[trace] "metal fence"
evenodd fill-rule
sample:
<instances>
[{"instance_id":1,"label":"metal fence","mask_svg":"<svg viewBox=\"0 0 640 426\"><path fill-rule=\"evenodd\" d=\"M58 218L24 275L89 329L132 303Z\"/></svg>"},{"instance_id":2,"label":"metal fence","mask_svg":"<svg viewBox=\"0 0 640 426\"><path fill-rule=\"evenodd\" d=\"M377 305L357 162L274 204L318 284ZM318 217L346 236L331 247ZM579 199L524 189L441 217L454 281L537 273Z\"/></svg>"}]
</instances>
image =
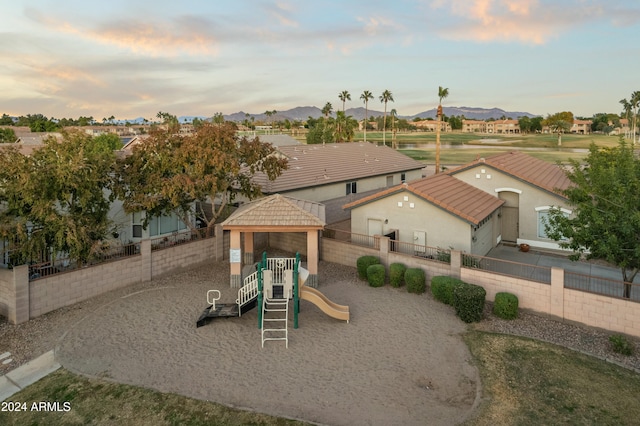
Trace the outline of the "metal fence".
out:
<instances>
[{"instance_id":1,"label":"metal fence","mask_svg":"<svg viewBox=\"0 0 640 426\"><path fill-rule=\"evenodd\" d=\"M630 283L626 283L621 280L617 280L588 275L567 271L565 269L564 278L564 287L570 289L578 290L611 297L636 301L640 301L640 284ZM627 293L625 295L625 289Z\"/></svg>"},{"instance_id":2,"label":"metal fence","mask_svg":"<svg viewBox=\"0 0 640 426\"><path fill-rule=\"evenodd\" d=\"M546 284L551 284L551 268L514 262L498 259L473 255L462 253L462 267L467 268L473 268L491 272L498 274L503 275L521 278Z\"/></svg>"},{"instance_id":3,"label":"metal fence","mask_svg":"<svg viewBox=\"0 0 640 426\"><path fill-rule=\"evenodd\" d=\"M429 259L443 263L450 264L451 258L450 250L435 247L431 247L424 245L420 245L394 240L390 240L390 251L392 252L399 253L422 258Z\"/></svg>"},{"instance_id":4,"label":"metal fence","mask_svg":"<svg viewBox=\"0 0 640 426\"><path fill-rule=\"evenodd\" d=\"M193 241L211 238L215 236L214 228L203 228L174 233L170 235L155 238L151 239L151 250L154 251L173 247L179 245L188 243Z\"/></svg>"},{"instance_id":5,"label":"metal fence","mask_svg":"<svg viewBox=\"0 0 640 426\"><path fill-rule=\"evenodd\" d=\"M340 241L348 242L355 245L377 249L380 247L378 237L366 235L362 234L352 233L348 231L338 229L326 228L323 232L323 238L334 239Z\"/></svg>"},{"instance_id":6,"label":"metal fence","mask_svg":"<svg viewBox=\"0 0 640 426\"><path fill-rule=\"evenodd\" d=\"M29 280L31 281L77 269L82 267L91 266L140 254L140 243L133 243L125 245L105 245L98 250L92 257L85 262L79 262L69 258L66 254L58 255L54 260L45 262L35 263L29 265Z\"/></svg>"}]
</instances>

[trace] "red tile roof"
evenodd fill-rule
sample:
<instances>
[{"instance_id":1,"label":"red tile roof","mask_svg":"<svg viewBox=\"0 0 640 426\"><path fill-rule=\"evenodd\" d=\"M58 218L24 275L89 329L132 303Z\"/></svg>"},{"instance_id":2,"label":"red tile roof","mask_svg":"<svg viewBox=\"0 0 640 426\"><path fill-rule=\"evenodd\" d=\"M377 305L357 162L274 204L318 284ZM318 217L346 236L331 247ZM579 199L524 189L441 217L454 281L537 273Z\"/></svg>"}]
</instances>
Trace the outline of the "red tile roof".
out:
<instances>
[{"instance_id":1,"label":"red tile roof","mask_svg":"<svg viewBox=\"0 0 640 426\"><path fill-rule=\"evenodd\" d=\"M265 175L261 173L256 174L254 179L262 188L263 193L274 193L359 179L379 175L383 175L425 168L425 165L388 147L375 145L370 143L354 142L337 144L281 146L276 148L280 153L288 158L289 166L275 181L269 181Z\"/></svg>"},{"instance_id":2,"label":"red tile roof","mask_svg":"<svg viewBox=\"0 0 640 426\"><path fill-rule=\"evenodd\" d=\"M221 224L225 230L231 227L301 227L322 228L325 224L325 208L324 204L283 196L279 194L261 198L243 205Z\"/></svg>"},{"instance_id":3,"label":"red tile roof","mask_svg":"<svg viewBox=\"0 0 640 426\"><path fill-rule=\"evenodd\" d=\"M346 209L351 209L359 206L385 197L392 194L404 191L408 191L433 204L455 215L472 224L477 225L505 202L448 174L439 174L393 187L343 206Z\"/></svg>"},{"instance_id":4,"label":"red tile roof","mask_svg":"<svg viewBox=\"0 0 640 426\"><path fill-rule=\"evenodd\" d=\"M559 166L540 160L518 151L513 151L489 157L485 159L481 158L472 162L446 172L452 175L479 165L488 166L523 181L559 196L563 196L557 191L567 189L571 184L566 174Z\"/></svg>"}]
</instances>

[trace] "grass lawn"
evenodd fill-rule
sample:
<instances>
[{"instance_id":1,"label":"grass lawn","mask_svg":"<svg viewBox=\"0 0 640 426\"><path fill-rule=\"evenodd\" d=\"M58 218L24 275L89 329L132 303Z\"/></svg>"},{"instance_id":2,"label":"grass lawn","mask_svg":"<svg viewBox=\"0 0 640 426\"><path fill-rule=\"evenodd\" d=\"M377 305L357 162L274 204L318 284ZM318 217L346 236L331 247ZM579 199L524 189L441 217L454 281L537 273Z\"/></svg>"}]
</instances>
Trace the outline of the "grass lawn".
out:
<instances>
[{"instance_id":1,"label":"grass lawn","mask_svg":"<svg viewBox=\"0 0 640 426\"><path fill-rule=\"evenodd\" d=\"M440 157L443 165L457 165L464 164L474 160L479 157L487 157L513 150L513 148L506 147L502 149L442 149ZM573 159L580 160L586 157L587 153L578 153L550 150L544 151L526 151L528 155L553 163L560 161L564 163L569 159ZM419 161L431 164L435 163L435 149L402 149L398 151L406 155Z\"/></svg>"},{"instance_id":2,"label":"grass lawn","mask_svg":"<svg viewBox=\"0 0 640 426\"><path fill-rule=\"evenodd\" d=\"M554 345L519 337L470 330L464 337L480 373L483 390L483 400L475 416L467 422L467 426L566 424L595 425L636 425L640 416L638 397L640 393L640 375L624 368ZM88 379L61 369L11 397L10 401L25 402L29 408L36 401L70 402L69 412L0 412L0 425L82 425L86 424L103 425L135 424L142 425L305 425L305 423L227 408L217 404L96 379Z\"/></svg>"},{"instance_id":3,"label":"grass lawn","mask_svg":"<svg viewBox=\"0 0 640 426\"><path fill-rule=\"evenodd\" d=\"M73 425L134 425L138 426L185 425L197 426L202 425L305 425L309 424L261 414L232 409L218 404L188 398L173 394L165 394L139 387L124 385L96 379L90 379L75 375L62 368L11 397L8 401L24 402L29 409L33 402L45 401L70 403L70 410L66 412L0 412L0 425L54 425L58 426Z\"/></svg>"},{"instance_id":4,"label":"grass lawn","mask_svg":"<svg viewBox=\"0 0 640 426\"><path fill-rule=\"evenodd\" d=\"M529 339L506 335L472 331L464 336L480 372L484 398L476 417L467 422L466 426L503 425L549 425L553 424L582 425L637 425L640 418L640 405L637 400L640 393L640 375L607 362L557 346Z\"/></svg>"}]
</instances>

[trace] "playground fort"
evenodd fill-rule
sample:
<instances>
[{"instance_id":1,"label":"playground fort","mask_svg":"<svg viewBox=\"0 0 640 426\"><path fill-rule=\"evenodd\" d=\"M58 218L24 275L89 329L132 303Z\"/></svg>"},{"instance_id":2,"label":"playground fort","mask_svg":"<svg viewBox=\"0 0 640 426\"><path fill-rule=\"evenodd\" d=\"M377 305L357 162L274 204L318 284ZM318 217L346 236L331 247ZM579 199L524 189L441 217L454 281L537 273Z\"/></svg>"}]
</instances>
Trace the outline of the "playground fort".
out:
<instances>
[{"instance_id":1,"label":"playground fort","mask_svg":"<svg viewBox=\"0 0 640 426\"><path fill-rule=\"evenodd\" d=\"M313 304L328 316L349 322L349 307L332 302L322 293L316 289L317 283L318 251L318 233L324 226L324 205L286 197L277 194L243 205L222 224L223 229L230 230L230 257L231 269L230 284L231 288L238 288L238 295L235 304L224 304L216 303L221 297L220 290L210 290L207 294L207 306L197 322L198 327L203 326L214 318L223 317L239 317L256 307L258 312L258 325L262 332L262 346L268 340L284 340L288 347L288 333L289 305L292 304L294 329L298 327L298 318L300 310L300 300L305 300ZM302 268L299 254L294 258L268 258L265 251L260 262L254 263L253 254L253 237L255 232L305 232L307 237L307 268ZM250 268L241 268L243 263Z\"/></svg>"}]
</instances>

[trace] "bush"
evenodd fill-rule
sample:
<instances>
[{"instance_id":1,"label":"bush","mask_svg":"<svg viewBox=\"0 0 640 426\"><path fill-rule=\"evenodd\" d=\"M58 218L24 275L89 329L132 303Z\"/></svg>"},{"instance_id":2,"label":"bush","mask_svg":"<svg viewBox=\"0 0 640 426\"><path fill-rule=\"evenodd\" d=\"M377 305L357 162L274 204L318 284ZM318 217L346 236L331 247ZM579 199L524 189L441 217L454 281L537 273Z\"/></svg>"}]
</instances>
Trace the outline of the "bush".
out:
<instances>
[{"instance_id":1,"label":"bush","mask_svg":"<svg viewBox=\"0 0 640 426\"><path fill-rule=\"evenodd\" d=\"M463 284L455 286L453 290L453 304L457 316L466 323L477 322L482 319L486 295L486 291L481 287L473 284L463 283Z\"/></svg>"},{"instance_id":2,"label":"bush","mask_svg":"<svg viewBox=\"0 0 640 426\"><path fill-rule=\"evenodd\" d=\"M357 269L360 279L365 280L367 279L367 268L372 265L380 263L378 258L374 256L363 256L357 259Z\"/></svg>"},{"instance_id":3,"label":"bush","mask_svg":"<svg viewBox=\"0 0 640 426\"><path fill-rule=\"evenodd\" d=\"M394 263L390 265L390 273L389 271L390 278L390 282L391 286L396 287L396 288L402 286L404 282L404 276L407 269L405 265L400 263Z\"/></svg>"},{"instance_id":4,"label":"bush","mask_svg":"<svg viewBox=\"0 0 640 426\"><path fill-rule=\"evenodd\" d=\"M407 291L411 293L421 294L425 292L426 286L426 278L425 273L422 269L418 268L410 268L406 270L404 278L407 287Z\"/></svg>"},{"instance_id":5,"label":"bush","mask_svg":"<svg viewBox=\"0 0 640 426\"><path fill-rule=\"evenodd\" d=\"M370 265L367 269L367 279L371 287L382 287L385 283L385 269L384 265L380 264Z\"/></svg>"},{"instance_id":6,"label":"bush","mask_svg":"<svg viewBox=\"0 0 640 426\"><path fill-rule=\"evenodd\" d=\"M621 335L611 335L609 338L610 343L612 344L612 348L614 352L622 354L628 356L632 355L634 351L634 347L632 343L625 337Z\"/></svg>"},{"instance_id":7,"label":"bush","mask_svg":"<svg viewBox=\"0 0 640 426\"><path fill-rule=\"evenodd\" d=\"M496 294L493 308L493 312L496 316L500 318L509 320L517 318L518 314L518 298L513 294L505 292L501 292Z\"/></svg>"},{"instance_id":8,"label":"bush","mask_svg":"<svg viewBox=\"0 0 640 426\"><path fill-rule=\"evenodd\" d=\"M431 283L431 291L435 299L441 302L449 305L453 305L453 288L457 285L465 284L464 282L456 278L445 276L438 276L432 278Z\"/></svg>"}]
</instances>

